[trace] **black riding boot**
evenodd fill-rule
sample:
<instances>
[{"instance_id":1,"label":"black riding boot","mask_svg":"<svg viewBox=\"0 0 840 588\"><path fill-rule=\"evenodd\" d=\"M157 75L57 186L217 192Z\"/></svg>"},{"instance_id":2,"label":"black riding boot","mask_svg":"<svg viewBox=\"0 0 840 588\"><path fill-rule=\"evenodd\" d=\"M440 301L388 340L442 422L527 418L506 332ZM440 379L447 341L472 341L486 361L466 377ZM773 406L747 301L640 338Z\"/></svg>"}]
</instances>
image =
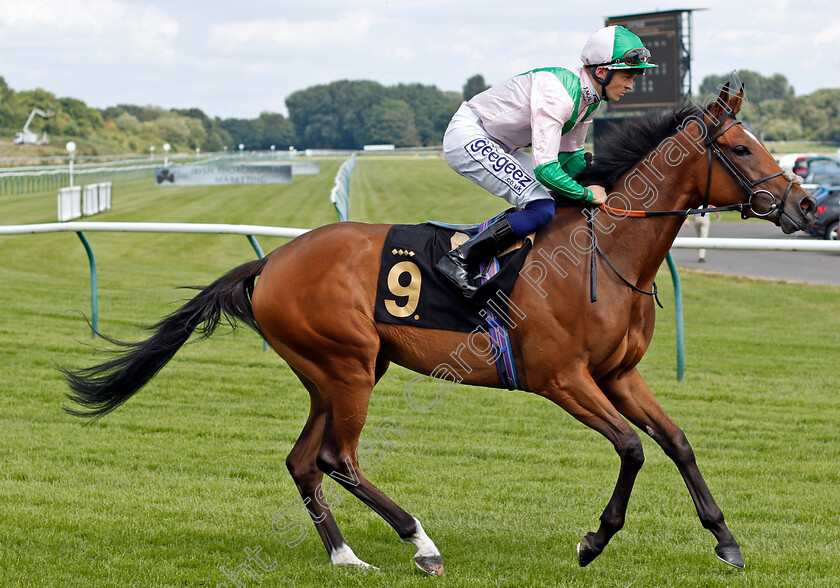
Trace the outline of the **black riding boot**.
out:
<instances>
[{"instance_id":1,"label":"black riding boot","mask_svg":"<svg viewBox=\"0 0 840 588\"><path fill-rule=\"evenodd\" d=\"M512 245L517 239L508 221L507 216L504 216L474 237L440 259L436 266L437 270L445 276L460 289L466 298L472 298L481 283L479 279L478 270L479 263L490 260L493 256L503 251Z\"/></svg>"}]
</instances>

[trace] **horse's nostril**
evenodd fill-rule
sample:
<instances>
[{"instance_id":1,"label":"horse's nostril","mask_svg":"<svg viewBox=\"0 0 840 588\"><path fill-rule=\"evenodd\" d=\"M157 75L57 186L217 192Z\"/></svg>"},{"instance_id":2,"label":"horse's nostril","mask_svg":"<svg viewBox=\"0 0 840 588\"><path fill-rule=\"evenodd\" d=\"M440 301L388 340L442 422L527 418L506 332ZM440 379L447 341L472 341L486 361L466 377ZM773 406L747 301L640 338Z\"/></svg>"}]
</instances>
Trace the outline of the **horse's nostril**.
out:
<instances>
[{"instance_id":1,"label":"horse's nostril","mask_svg":"<svg viewBox=\"0 0 840 588\"><path fill-rule=\"evenodd\" d=\"M811 197L801 199L800 207L805 215L813 213L816 209L816 203L815 199Z\"/></svg>"}]
</instances>

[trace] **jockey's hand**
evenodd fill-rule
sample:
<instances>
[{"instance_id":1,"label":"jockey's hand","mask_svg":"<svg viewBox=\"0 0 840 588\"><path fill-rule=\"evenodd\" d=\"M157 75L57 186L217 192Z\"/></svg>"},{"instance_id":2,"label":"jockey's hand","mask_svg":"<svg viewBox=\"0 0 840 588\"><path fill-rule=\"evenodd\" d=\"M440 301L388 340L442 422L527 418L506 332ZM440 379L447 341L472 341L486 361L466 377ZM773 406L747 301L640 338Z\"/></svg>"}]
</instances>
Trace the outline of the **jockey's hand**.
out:
<instances>
[{"instance_id":1,"label":"jockey's hand","mask_svg":"<svg viewBox=\"0 0 840 588\"><path fill-rule=\"evenodd\" d=\"M593 199L591 202L592 204L597 205L603 204L606 201L607 195L605 188L599 185L591 185L587 187L593 192Z\"/></svg>"}]
</instances>

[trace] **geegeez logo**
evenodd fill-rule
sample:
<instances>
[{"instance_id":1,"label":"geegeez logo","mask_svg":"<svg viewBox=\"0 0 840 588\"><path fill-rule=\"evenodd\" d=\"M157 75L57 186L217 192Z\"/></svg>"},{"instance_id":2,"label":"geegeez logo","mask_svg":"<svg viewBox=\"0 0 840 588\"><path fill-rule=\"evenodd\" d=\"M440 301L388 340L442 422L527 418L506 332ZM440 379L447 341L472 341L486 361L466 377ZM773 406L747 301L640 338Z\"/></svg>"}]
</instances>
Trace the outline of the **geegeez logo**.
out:
<instances>
[{"instance_id":1,"label":"geegeez logo","mask_svg":"<svg viewBox=\"0 0 840 588\"><path fill-rule=\"evenodd\" d=\"M485 138L480 138L474 140L465 146L467 153L477 162L501 181L508 185L515 193L520 194L536 180L527 175L521 167L518 162L503 152L492 142Z\"/></svg>"}]
</instances>

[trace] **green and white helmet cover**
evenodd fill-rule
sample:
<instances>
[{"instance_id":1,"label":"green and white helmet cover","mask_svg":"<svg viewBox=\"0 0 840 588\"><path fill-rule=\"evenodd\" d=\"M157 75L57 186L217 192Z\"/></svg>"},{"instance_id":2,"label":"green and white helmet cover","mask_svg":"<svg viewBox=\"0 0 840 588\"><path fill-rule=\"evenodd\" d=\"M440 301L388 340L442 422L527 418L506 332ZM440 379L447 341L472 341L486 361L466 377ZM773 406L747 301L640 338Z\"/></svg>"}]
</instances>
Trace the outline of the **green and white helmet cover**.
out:
<instances>
[{"instance_id":1,"label":"green and white helmet cover","mask_svg":"<svg viewBox=\"0 0 840 588\"><path fill-rule=\"evenodd\" d=\"M633 64L626 63L622 60L635 50L645 49L641 40L638 36L621 26L608 26L597 31L588 40L581 53L581 60L585 66L603 66L609 69L619 69L642 70L659 66L648 62L646 58Z\"/></svg>"}]
</instances>

